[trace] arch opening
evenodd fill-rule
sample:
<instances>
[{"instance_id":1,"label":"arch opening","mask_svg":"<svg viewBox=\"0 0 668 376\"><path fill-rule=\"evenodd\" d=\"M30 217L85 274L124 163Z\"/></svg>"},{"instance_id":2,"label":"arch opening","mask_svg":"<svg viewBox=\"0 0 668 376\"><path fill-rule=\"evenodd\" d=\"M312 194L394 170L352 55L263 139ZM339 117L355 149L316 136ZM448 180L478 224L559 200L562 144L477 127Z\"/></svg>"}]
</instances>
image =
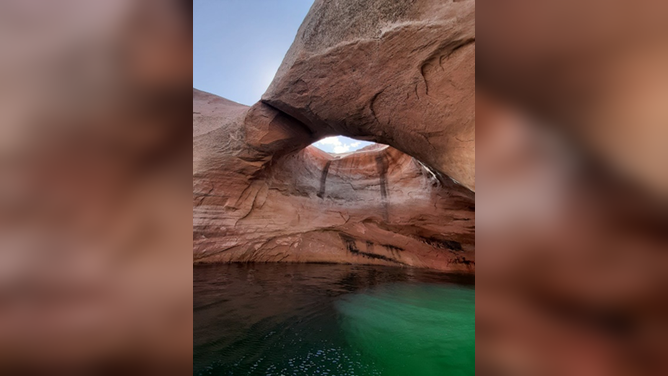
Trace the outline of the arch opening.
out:
<instances>
[{"instance_id":1,"label":"arch opening","mask_svg":"<svg viewBox=\"0 0 668 376\"><path fill-rule=\"evenodd\" d=\"M376 150L381 149L388 146L383 144L379 144L369 141L359 140L340 135L336 136L332 136L324 138L313 143L310 145L327 153L335 155L341 155L358 151L365 149L370 149L372 148Z\"/></svg>"}]
</instances>

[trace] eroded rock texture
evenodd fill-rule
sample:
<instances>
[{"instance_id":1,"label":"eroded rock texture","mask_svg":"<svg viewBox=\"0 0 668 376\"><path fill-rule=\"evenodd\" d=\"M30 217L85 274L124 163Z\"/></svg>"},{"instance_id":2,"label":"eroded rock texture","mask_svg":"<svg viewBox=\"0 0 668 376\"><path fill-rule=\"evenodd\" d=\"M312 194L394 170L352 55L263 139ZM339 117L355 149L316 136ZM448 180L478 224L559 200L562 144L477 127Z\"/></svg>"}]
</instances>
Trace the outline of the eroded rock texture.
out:
<instances>
[{"instance_id":1,"label":"eroded rock texture","mask_svg":"<svg viewBox=\"0 0 668 376\"><path fill-rule=\"evenodd\" d=\"M312 262L341 262L413 266L449 270L474 271L475 86L474 73L474 1L446 2L431 0L404 2L381 0L365 1L315 1L273 82L261 101L250 108L195 89L193 94L194 262L273 261ZM342 135L383 143L338 158L308 145L328 135Z\"/></svg>"},{"instance_id":2,"label":"eroded rock texture","mask_svg":"<svg viewBox=\"0 0 668 376\"><path fill-rule=\"evenodd\" d=\"M261 103L249 108L206 93L194 90L194 262L268 261L364 263L369 264L406 265L439 269L472 271L474 267L474 200L472 191L451 182L446 187L417 160L391 147L377 145L338 158L308 145L313 141L301 123Z\"/></svg>"},{"instance_id":3,"label":"eroded rock texture","mask_svg":"<svg viewBox=\"0 0 668 376\"><path fill-rule=\"evenodd\" d=\"M460 182L471 190L475 189L475 1L448 2L439 0L401 1L374 0L368 1L342 0L338 1L316 1L303 23L272 84L262 98L264 102L302 121L318 137L342 134L390 145L417 158L435 170Z\"/></svg>"}]
</instances>

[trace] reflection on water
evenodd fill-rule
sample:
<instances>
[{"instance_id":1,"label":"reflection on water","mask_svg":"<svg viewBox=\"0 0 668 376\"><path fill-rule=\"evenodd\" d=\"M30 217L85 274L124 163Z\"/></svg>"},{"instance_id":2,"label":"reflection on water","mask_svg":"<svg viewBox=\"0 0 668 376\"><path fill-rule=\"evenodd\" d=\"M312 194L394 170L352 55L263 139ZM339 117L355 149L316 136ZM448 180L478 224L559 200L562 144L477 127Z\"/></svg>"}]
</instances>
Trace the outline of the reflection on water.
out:
<instances>
[{"instance_id":1,"label":"reflection on water","mask_svg":"<svg viewBox=\"0 0 668 376\"><path fill-rule=\"evenodd\" d=\"M474 292L471 278L408 269L373 266L300 264L263 264L249 265L234 264L198 266L194 268L194 371L196 375L474 375Z\"/></svg>"}]
</instances>

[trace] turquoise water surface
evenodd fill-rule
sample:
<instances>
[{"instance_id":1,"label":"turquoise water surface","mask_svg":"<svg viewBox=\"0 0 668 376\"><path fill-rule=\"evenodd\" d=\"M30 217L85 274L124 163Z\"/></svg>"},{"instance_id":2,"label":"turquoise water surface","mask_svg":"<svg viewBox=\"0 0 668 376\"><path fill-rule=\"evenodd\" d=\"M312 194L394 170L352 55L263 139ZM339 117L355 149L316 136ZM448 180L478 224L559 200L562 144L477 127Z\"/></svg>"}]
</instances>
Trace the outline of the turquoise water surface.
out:
<instances>
[{"instance_id":1,"label":"turquoise water surface","mask_svg":"<svg viewBox=\"0 0 668 376\"><path fill-rule=\"evenodd\" d=\"M471 375L475 374L474 289L470 278L398 268L344 265L263 264L259 265L223 265L194 267L194 371L196 375L397 375L423 376L436 375Z\"/></svg>"}]
</instances>

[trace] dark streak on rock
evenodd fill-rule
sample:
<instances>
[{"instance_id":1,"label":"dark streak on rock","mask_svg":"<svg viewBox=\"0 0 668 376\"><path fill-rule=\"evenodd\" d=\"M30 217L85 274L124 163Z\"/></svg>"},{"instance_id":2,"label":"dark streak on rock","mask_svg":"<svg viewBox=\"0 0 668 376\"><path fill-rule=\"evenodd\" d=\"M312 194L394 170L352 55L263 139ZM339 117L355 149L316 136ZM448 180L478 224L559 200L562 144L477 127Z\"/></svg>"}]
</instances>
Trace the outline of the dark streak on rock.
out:
<instances>
[{"instance_id":1,"label":"dark streak on rock","mask_svg":"<svg viewBox=\"0 0 668 376\"><path fill-rule=\"evenodd\" d=\"M381 195L381 197L384 203L387 199L387 193L388 195L387 188L387 164L385 160L385 156L382 154L378 154L375 158L379 175Z\"/></svg>"},{"instance_id":2,"label":"dark streak on rock","mask_svg":"<svg viewBox=\"0 0 668 376\"><path fill-rule=\"evenodd\" d=\"M434 238L423 238L423 242L437 248L448 249L454 251L463 252L463 250L460 242L448 240L441 240Z\"/></svg>"},{"instance_id":3,"label":"dark streak on rock","mask_svg":"<svg viewBox=\"0 0 668 376\"><path fill-rule=\"evenodd\" d=\"M324 199L326 183L326 179L328 174L328 171L332 161L327 161L324 167L321 175L319 192L317 194L318 197Z\"/></svg>"},{"instance_id":4,"label":"dark streak on rock","mask_svg":"<svg viewBox=\"0 0 668 376\"><path fill-rule=\"evenodd\" d=\"M383 204L384 208L384 219L388 221L388 215L387 198L388 194L387 183L387 168L388 170L387 162L384 154L378 154L375 158L379 175L380 185L381 200Z\"/></svg>"},{"instance_id":5,"label":"dark streak on rock","mask_svg":"<svg viewBox=\"0 0 668 376\"><path fill-rule=\"evenodd\" d=\"M351 254L361 256L372 259L377 259L395 263L402 264L401 262L385 256L371 253L360 251L357 247L355 238L345 234L339 232L339 235L347 249Z\"/></svg>"},{"instance_id":6,"label":"dark streak on rock","mask_svg":"<svg viewBox=\"0 0 668 376\"><path fill-rule=\"evenodd\" d=\"M448 259L449 263L456 264L460 264L464 265L469 269L473 267L475 267L475 261L469 260L464 257L460 256L457 256L457 257L453 259Z\"/></svg>"},{"instance_id":7,"label":"dark streak on rock","mask_svg":"<svg viewBox=\"0 0 668 376\"><path fill-rule=\"evenodd\" d=\"M400 247L395 246L386 244L381 244L382 246L386 248L392 252L397 252L404 251L404 249Z\"/></svg>"},{"instance_id":8,"label":"dark streak on rock","mask_svg":"<svg viewBox=\"0 0 668 376\"><path fill-rule=\"evenodd\" d=\"M446 240L446 241L441 242L445 245L450 249L456 251L463 251L463 250L460 243L456 241L450 241Z\"/></svg>"}]
</instances>

